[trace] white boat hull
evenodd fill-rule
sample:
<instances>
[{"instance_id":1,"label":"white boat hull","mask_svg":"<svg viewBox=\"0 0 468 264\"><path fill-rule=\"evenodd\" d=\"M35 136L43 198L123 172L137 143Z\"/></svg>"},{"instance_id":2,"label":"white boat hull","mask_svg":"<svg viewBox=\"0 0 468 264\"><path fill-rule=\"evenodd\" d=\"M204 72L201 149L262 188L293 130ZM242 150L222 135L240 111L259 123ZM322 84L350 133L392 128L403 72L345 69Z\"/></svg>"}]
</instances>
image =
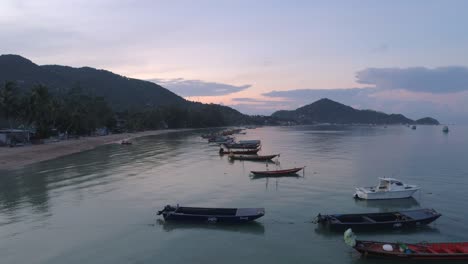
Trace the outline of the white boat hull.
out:
<instances>
[{"instance_id":1,"label":"white boat hull","mask_svg":"<svg viewBox=\"0 0 468 264\"><path fill-rule=\"evenodd\" d=\"M382 191L370 192L360 188L356 189L355 197L360 199L371 200L392 199L410 198L419 188L415 188L407 190L391 191Z\"/></svg>"}]
</instances>

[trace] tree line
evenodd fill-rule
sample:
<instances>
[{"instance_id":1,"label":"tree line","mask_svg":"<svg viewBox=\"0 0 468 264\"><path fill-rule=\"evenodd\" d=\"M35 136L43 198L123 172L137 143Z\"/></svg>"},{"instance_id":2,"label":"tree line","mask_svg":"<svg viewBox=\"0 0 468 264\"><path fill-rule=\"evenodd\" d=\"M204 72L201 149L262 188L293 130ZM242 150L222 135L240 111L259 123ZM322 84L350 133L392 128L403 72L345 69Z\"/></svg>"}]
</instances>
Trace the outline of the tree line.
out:
<instances>
[{"instance_id":1,"label":"tree line","mask_svg":"<svg viewBox=\"0 0 468 264\"><path fill-rule=\"evenodd\" d=\"M46 138L56 133L67 133L71 135L89 135L95 132L97 128L106 128L115 132L138 131L150 129L173 128L202 127L222 126L227 125L221 112L215 108L207 105L197 107L167 106L142 108L137 110L114 111L108 104L103 97L94 97L83 92L78 85L66 91L51 93L48 87L39 84L27 91L21 91L15 82L7 81L0 88L0 119L6 120L10 128L20 127L32 128L36 131L35 138Z\"/></svg>"}]
</instances>

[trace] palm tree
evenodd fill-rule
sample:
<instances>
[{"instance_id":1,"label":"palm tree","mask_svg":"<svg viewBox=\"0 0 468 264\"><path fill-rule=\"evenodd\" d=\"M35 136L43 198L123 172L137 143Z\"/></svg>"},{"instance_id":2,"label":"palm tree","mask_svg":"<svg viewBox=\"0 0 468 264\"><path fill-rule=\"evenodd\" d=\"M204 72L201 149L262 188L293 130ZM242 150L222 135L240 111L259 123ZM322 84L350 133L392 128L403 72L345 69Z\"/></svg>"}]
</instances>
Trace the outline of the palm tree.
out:
<instances>
[{"instance_id":1,"label":"palm tree","mask_svg":"<svg viewBox=\"0 0 468 264\"><path fill-rule=\"evenodd\" d=\"M47 137L50 133L51 126L53 121L51 117L52 109L51 101L51 97L46 86L38 85L32 88L31 93L29 97L29 110L27 114L29 123L35 125L37 132L40 137Z\"/></svg>"},{"instance_id":2,"label":"palm tree","mask_svg":"<svg viewBox=\"0 0 468 264\"><path fill-rule=\"evenodd\" d=\"M19 99L18 94L17 87L15 83L10 81L6 81L4 86L0 87L0 114L9 122L10 130L12 127L12 119L18 118L19 104Z\"/></svg>"}]
</instances>

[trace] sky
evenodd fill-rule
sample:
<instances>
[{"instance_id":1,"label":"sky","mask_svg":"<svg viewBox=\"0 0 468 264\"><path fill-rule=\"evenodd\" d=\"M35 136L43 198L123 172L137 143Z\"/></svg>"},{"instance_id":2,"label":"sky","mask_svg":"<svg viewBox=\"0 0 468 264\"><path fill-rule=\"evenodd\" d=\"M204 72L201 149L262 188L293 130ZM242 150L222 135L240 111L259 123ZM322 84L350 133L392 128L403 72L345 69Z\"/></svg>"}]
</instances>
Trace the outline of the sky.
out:
<instances>
[{"instance_id":1,"label":"sky","mask_svg":"<svg viewBox=\"0 0 468 264\"><path fill-rule=\"evenodd\" d=\"M227 105L248 114L268 114L281 109L294 109L325 97L361 109L371 109L392 113L401 113L413 119L431 115L444 123L468 123L468 1L421 1L372 1L368 0L318 1L237 1L219 0L215 1L81 0L0 0L0 54L19 54L40 65L57 64L77 67L88 66L107 70L130 77L153 81L190 100Z\"/></svg>"}]
</instances>

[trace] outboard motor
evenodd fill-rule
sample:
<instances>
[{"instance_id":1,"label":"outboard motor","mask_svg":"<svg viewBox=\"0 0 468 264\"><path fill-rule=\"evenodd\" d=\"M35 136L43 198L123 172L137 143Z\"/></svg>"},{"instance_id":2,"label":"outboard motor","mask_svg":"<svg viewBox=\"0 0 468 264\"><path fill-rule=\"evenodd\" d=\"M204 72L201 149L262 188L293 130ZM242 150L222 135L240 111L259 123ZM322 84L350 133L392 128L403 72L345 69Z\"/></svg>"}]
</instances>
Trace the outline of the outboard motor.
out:
<instances>
[{"instance_id":1,"label":"outboard motor","mask_svg":"<svg viewBox=\"0 0 468 264\"><path fill-rule=\"evenodd\" d=\"M157 215L160 215L164 213L165 212L175 211L176 209L176 208L169 205L167 205L163 208L164 209L159 211L158 210Z\"/></svg>"},{"instance_id":2,"label":"outboard motor","mask_svg":"<svg viewBox=\"0 0 468 264\"><path fill-rule=\"evenodd\" d=\"M316 223L320 223L324 220L321 214L319 213L314 220L313 223L318 224Z\"/></svg>"}]
</instances>

